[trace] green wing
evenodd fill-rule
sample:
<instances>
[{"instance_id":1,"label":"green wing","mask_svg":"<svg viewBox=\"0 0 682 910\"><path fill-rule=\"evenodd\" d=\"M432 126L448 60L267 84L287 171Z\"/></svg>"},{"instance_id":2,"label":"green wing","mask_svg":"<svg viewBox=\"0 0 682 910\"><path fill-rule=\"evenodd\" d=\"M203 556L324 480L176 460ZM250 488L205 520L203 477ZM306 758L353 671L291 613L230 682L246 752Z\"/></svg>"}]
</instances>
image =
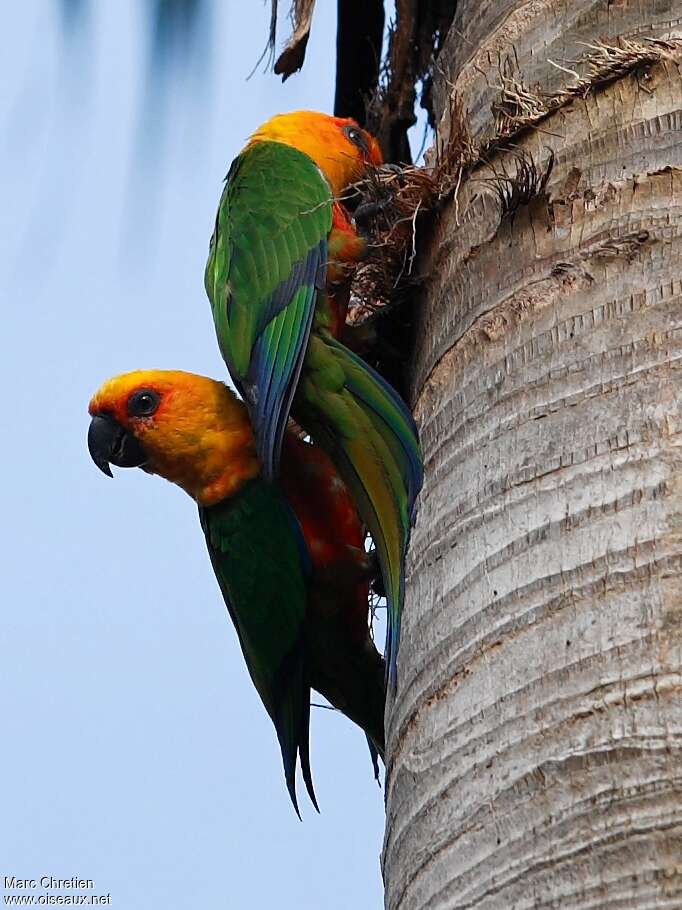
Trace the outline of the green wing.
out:
<instances>
[{"instance_id":1,"label":"green wing","mask_svg":"<svg viewBox=\"0 0 682 910\"><path fill-rule=\"evenodd\" d=\"M295 808L299 813L295 789L296 764L299 757L303 777L312 802L317 807L310 771L309 742L310 686L305 674L304 627L307 594L303 568L306 553L298 524L278 489L271 484L256 479L245 486L235 497L208 508L200 508L200 517L213 567L236 630L251 678L275 726L283 759L287 787Z\"/></svg>"},{"instance_id":2,"label":"green wing","mask_svg":"<svg viewBox=\"0 0 682 910\"><path fill-rule=\"evenodd\" d=\"M397 658L405 583L405 560L417 496L423 483L423 464L415 423L408 409L392 387L365 362L326 333L314 332L310 340L305 371L295 405L295 418L309 432L316 443L326 450L352 494L361 517L370 532L376 547L387 596L388 620L386 651L388 677L392 684L396 684Z\"/></svg>"},{"instance_id":3,"label":"green wing","mask_svg":"<svg viewBox=\"0 0 682 910\"><path fill-rule=\"evenodd\" d=\"M332 223L332 195L327 181L311 159L295 149L277 142L261 142L249 148L233 162L220 203L205 274L205 285L211 304L219 345L232 379L247 402L265 475L269 480L276 474L282 439L309 337L318 289L325 286L327 259L327 239Z\"/></svg>"}]
</instances>

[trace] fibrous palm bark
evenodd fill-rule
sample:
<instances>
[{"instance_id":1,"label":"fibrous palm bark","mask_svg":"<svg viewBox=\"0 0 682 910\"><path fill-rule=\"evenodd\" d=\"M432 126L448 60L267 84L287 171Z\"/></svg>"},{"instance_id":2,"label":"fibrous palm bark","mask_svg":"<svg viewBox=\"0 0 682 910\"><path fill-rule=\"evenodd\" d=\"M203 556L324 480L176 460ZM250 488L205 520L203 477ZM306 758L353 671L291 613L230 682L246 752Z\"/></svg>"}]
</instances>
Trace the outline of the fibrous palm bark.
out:
<instances>
[{"instance_id":1,"label":"fibrous palm bark","mask_svg":"<svg viewBox=\"0 0 682 910\"><path fill-rule=\"evenodd\" d=\"M674 36L681 27L682 4L668 0L461 0L440 62L440 136L484 161L464 168L418 260L424 280L413 370L413 401L426 456L426 483L413 536L397 686L387 714L387 825L383 860L389 910L521 910L527 908L635 910L682 907L682 143L682 55Z\"/></svg>"}]
</instances>

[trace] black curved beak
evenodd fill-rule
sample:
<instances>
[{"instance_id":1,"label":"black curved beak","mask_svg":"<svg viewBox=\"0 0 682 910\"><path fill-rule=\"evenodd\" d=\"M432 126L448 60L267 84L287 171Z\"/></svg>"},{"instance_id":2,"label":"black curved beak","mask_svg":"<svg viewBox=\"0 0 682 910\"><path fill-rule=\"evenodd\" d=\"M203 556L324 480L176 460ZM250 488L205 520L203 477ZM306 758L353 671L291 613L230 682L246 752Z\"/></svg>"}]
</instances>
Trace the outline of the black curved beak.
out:
<instances>
[{"instance_id":1,"label":"black curved beak","mask_svg":"<svg viewBox=\"0 0 682 910\"><path fill-rule=\"evenodd\" d=\"M147 461L147 455L139 441L123 427L112 417L108 415L97 415L92 418L88 432L88 448L93 461L98 468L109 477L113 477L110 465L113 464L119 467L140 467Z\"/></svg>"}]
</instances>

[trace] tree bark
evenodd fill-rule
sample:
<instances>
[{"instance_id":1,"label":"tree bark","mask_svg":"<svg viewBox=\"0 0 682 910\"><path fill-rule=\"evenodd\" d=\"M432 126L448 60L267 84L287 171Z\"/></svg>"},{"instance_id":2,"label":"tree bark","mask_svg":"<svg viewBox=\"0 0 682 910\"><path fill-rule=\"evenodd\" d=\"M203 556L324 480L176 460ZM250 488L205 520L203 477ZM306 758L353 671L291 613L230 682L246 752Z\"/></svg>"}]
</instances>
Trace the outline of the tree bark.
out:
<instances>
[{"instance_id":1,"label":"tree bark","mask_svg":"<svg viewBox=\"0 0 682 910\"><path fill-rule=\"evenodd\" d=\"M682 3L665 0L459 0L435 87L441 145L449 139L487 162L464 168L418 261L423 281L411 393L426 458L426 482L412 539L396 692L387 709L387 823L383 859L388 910L633 909L682 907L682 150L682 76L676 43L654 44L649 39L680 33Z\"/></svg>"},{"instance_id":2,"label":"tree bark","mask_svg":"<svg viewBox=\"0 0 682 910\"><path fill-rule=\"evenodd\" d=\"M334 115L341 117L352 117L362 126L366 125L366 108L368 100L376 93L379 75L385 19L383 0L337 0L336 81L334 107Z\"/></svg>"}]
</instances>

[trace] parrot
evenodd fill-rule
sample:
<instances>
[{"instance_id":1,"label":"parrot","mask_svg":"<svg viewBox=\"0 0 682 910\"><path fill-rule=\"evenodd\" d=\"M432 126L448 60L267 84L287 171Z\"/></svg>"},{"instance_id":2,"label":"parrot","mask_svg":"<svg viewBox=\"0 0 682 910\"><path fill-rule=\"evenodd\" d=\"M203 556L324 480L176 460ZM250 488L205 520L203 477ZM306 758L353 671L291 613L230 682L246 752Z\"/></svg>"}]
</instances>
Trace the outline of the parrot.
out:
<instances>
[{"instance_id":1,"label":"parrot","mask_svg":"<svg viewBox=\"0 0 682 910\"><path fill-rule=\"evenodd\" d=\"M388 605L387 670L391 684L396 685L396 663L405 580L405 560L416 500L423 481L423 465L416 427L410 411L392 387L356 353L342 343L347 298L338 286L366 247L343 204L344 192L372 168L383 162L377 141L354 121L308 110L276 115L256 130L230 167L217 212L204 278L220 349L232 379L248 407L265 480L276 478L289 415L329 456L354 498L361 518L374 542Z\"/></svg>"},{"instance_id":2,"label":"parrot","mask_svg":"<svg viewBox=\"0 0 682 910\"><path fill-rule=\"evenodd\" d=\"M311 801L318 811L309 758L310 691L312 686L366 732L377 775L376 753L383 757L384 733L385 665L372 640L369 621L369 585L373 572L371 557L364 549L364 530L351 497L327 455L289 429L284 438L280 473L277 482L266 481L257 455L255 438L246 407L224 383L183 371L139 370L114 377L103 384L89 402L88 448L93 461L106 474L113 477L110 465L139 468L177 484L195 500L214 573L233 622L251 679L274 725L281 750L286 787L300 819L295 783L298 762Z\"/></svg>"}]
</instances>

